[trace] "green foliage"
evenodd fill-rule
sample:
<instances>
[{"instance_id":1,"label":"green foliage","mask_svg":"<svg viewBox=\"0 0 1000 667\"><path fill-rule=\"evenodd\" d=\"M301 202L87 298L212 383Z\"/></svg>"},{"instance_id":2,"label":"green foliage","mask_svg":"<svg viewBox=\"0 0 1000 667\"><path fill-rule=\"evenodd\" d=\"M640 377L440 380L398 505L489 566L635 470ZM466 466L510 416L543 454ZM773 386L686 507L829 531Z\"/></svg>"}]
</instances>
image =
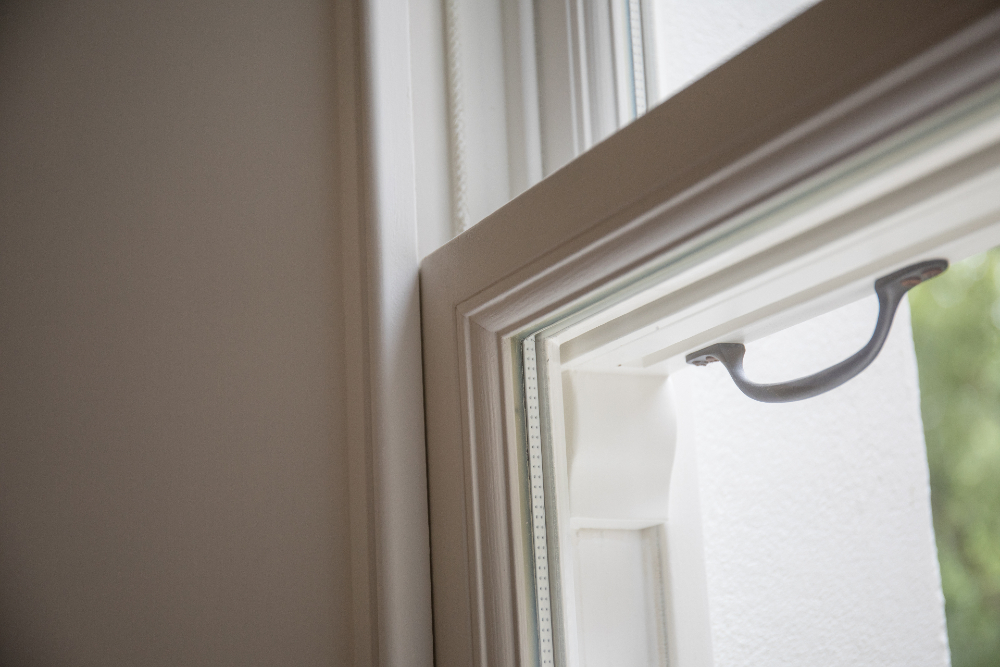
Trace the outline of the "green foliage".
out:
<instances>
[{"instance_id":1,"label":"green foliage","mask_svg":"<svg viewBox=\"0 0 1000 667\"><path fill-rule=\"evenodd\" d=\"M930 471L933 515L946 607L948 633L954 667L1000 667L1000 249L995 249L952 266L947 272L910 292L914 342L918 361L922 408Z\"/></svg>"}]
</instances>

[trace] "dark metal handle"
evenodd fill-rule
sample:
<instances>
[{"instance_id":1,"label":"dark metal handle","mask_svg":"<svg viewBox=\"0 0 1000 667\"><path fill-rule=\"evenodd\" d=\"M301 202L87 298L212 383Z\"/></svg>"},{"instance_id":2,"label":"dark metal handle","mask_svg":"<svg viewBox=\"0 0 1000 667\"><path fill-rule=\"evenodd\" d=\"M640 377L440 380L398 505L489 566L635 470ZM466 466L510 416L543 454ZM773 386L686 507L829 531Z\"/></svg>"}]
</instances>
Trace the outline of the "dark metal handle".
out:
<instances>
[{"instance_id":1,"label":"dark metal handle","mask_svg":"<svg viewBox=\"0 0 1000 667\"><path fill-rule=\"evenodd\" d=\"M912 265L876 280L874 286L879 302L879 313L874 332L870 340L861 350L838 364L817 373L785 383L767 384L757 384L747 379L743 367L745 345L733 343L720 343L710 346L686 356L686 363L701 366L717 361L721 361L740 390L754 400L771 403L790 402L809 398L826 392L839 386L859 374L877 357L888 335L894 315L900 301L909 289L943 272L949 266L946 259L935 259Z\"/></svg>"}]
</instances>

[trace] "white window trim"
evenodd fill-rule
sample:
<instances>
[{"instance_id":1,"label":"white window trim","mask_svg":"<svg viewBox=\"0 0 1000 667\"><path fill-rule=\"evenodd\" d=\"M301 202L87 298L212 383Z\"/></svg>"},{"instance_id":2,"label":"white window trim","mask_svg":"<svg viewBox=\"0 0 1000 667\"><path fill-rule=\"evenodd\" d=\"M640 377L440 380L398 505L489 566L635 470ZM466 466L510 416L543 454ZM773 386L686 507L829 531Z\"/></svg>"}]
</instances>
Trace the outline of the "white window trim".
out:
<instances>
[{"instance_id":1,"label":"white window trim","mask_svg":"<svg viewBox=\"0 0 1000 667\"><path fill-rule=\"evenodd\" d=\"M928 116L944 104L996 80L1000 72L1000 19L995 2L970 3L893 1L874 4L827 0L568 165L429 257L423 264L421 278L436 656L437 665L534 664L533 632L527 613L533 587L521 565L526 550L519 482L518 431L512 337L587 295L607 290L678 244L707 231L758 202Z\"/></svg>"},{"instance_id":2,"label":"white window trim","mask_svg":"<svg viewBox=\"0 0 1000 667\"><path fill-rule=\"evenodd\" d=\"M424 64L411 59L408 1L357 1L333 3L337 109L336 140L339 151L337 205L341 247L345 340L341 358L347 390L344 418L348 436L349 488L344 491L350 507L351 590L343 592L351 597L351 664L429 667L434 663L432 625L419 308L417 226L418 212L434 211L441 202L418 198L415 164L414 115L410 69Z\"/></svg>"}]
</instances>

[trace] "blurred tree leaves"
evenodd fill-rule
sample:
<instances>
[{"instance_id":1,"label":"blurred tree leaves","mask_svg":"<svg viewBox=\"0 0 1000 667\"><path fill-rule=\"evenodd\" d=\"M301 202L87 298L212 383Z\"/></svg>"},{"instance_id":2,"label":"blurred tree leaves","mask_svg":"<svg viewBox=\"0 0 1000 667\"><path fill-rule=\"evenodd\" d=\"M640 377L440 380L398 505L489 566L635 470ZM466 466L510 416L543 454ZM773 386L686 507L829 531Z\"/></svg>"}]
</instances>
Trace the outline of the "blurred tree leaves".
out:
<instances>
[{"instance_id":1,"label":"blurred tree leaves","mask_svg":"<svg viewBox=\"0 0 1000 667\"><path fill-rule=\"evenodd\" d=\"M1000 248L953 265L946 273L911 291L910 300L914 340L919 370L922 410L930 471L933 515L945 599L949 639L954 667L1000 667Z\"/></svg>"}]
</instances>

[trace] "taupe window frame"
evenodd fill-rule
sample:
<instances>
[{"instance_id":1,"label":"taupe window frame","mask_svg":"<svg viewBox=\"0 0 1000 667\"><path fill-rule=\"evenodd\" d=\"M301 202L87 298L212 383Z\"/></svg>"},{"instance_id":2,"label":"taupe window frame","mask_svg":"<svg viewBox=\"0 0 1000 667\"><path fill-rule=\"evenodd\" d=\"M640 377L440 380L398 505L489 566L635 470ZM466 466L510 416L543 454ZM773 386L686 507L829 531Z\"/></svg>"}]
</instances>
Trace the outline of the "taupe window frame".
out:
<instances>
[{"instance_id":1,"label":"taupe window frame","mask_svg":"<svg viewBox=\"0 0 1000 667\"><path fill-rule=\"evenodd\" d=\"M523 514L518 471L514 336L586 298L608 291L655 262L659 256L820 171L917 122L951 102L996 82L1000 73L1000 14L997 2L936 2L826 0L566 166L427 258L420 267L436 662L440 665L532 665L537 659L529 613L531 581L520 563L526 546L519 522Z\"/></svg>"}]
</instances>

